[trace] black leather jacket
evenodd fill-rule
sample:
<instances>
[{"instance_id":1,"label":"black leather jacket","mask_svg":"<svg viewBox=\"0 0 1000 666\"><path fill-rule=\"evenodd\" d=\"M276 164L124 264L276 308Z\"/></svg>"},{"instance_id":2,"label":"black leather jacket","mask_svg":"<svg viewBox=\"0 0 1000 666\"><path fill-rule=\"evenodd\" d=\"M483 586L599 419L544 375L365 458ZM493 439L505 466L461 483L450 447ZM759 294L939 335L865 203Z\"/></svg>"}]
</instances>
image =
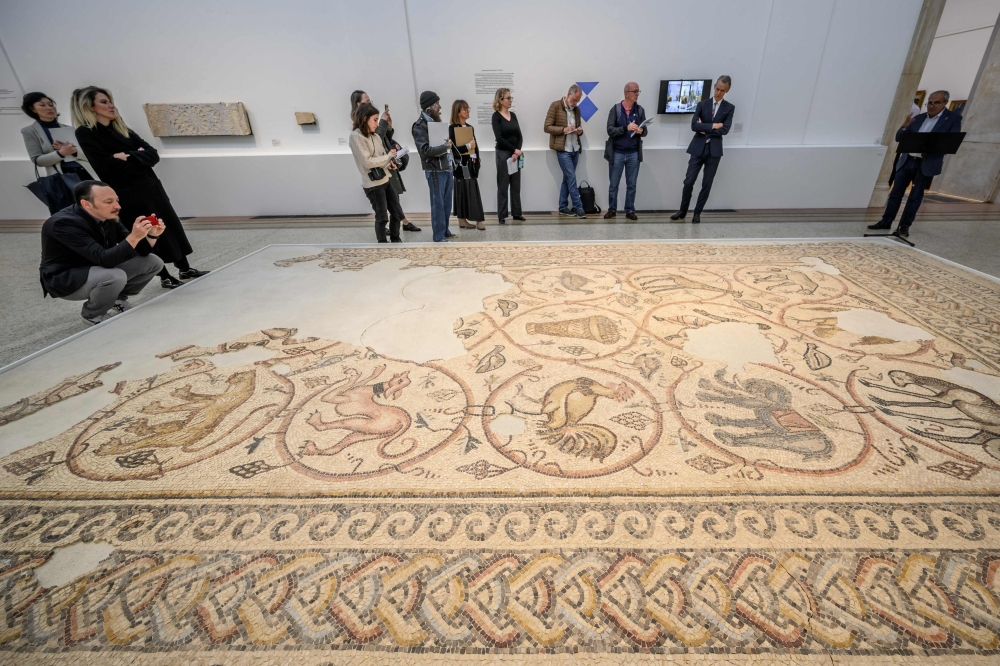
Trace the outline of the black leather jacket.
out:
<instances>
[{"instance_id":1,"label":"black leather jacket","mask_svg":"<svg viewBox=\"0 0 1000 666\"><path fill-rule=\"evenodd\" d=\"M447 172L452 170L448 157L450 149L446 143L438 146L429 146L427 119L422 112L420 116L412 127L412 134L420 157L422 169L426 171L438 171Z\"/></svg>"}]
</instances>

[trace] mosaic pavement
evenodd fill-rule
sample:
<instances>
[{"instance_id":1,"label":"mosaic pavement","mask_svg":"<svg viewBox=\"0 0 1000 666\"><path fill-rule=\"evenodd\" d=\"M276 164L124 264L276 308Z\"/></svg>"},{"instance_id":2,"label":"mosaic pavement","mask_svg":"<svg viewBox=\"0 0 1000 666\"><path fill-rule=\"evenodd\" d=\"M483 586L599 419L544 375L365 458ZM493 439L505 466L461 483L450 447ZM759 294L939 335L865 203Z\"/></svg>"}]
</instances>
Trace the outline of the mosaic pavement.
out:
<instances>
[{"instance_id":1,"label":"mosaic pavement","mask_svg":"<svg viewBox=\"0 0 1000 666\"><path fill-rule=\"evenodd\" d=\"M28 376L63 372L55 380L0 403L0 439L30 427L59 431L0 459L0 663L170 663L213 664L443 662L495 658L500 663L706 663L886 663L890 660L996 664L1000 642L1000 285L905 248L864 242L733 244L656 243L298 248L269 248L250 266L235 265L207 278L189 299L210 301L255 280L281 284L242 316L267 319L273 305L316 298L330 272L399 276L407 306L358 325L366 334L353 341L315 334L317 320L362 318L367 305L326 311L309 301L297 321L279 321L205 344L189 324L164 324L185 307L184 291L88 332L89 353L76 340L4 375L29 387ZM113 556L64 584L44 588L35 574L61 546L100 542L114 546ZM443 316L456 354L418 359L393 352L391 341L435 334ZM476 275L503 282L455 321L448 312ZM63 411L89 397L104 401L81 419ZM360 287L349 294L376 309L389 301ZM148 331L139 353L122 342L132 329ZM128 375L141 357L162 371ZM75 374L82 354L95 361Z\"/></svg>"}]
</instances>

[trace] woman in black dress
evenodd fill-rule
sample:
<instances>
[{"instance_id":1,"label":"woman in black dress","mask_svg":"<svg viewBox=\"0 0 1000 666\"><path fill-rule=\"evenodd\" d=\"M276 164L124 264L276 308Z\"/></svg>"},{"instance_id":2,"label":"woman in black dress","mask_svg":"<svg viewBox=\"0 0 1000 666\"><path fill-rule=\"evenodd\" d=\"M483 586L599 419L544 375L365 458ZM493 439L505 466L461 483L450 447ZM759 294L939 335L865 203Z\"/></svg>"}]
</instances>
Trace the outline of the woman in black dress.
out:
<instances>
[{"instance_id":1,"label":"woman in black dress","mask_svg":"<svg viewBox=\"0 0 1000 666\"><path fill-rule=\"evenodd\" d=\"M185 256L193 252L180 221L163 187L152 168L160 160L157 151L126 126L116 109L111 95L107 90L91 87L81 91L75 107L80 125L75 132L78 143L101 180L111 186L118 196L121 207L119 218L126 228L130 229L136 218L153 214L163 221L165 228L153 251L165 262L172 262L179 270L180 280L193 279L209 273L191 268ZM183 284L164 267L160 274L162 288L172 289Z\"/></svg>"},{"instance_id":2,"label":"woman in black dress","mask_svg":"<svg viewBox=\"0 0 1000 666\"><path fill-rule=\"evenodd\" d=\"M501 88L496 91L493 107L495 111L492 117L492 126L496 141L496 156L498 195L498 215L500 224L505 224L508 211L508 187L510 194L510 209L513 219L523 222L520 197L520 186L521 178L520 169L508 175L507 162L512 156L516 161L522 154L521 150L523 139L516 116L510 109L512 104L512 94L509 88Z\"/></svg>"},{"instance_id":3,"label":"woman in black dress","mask_svg":"<svg viewBox=\"0 0 1000 666\"><path fill-rule=\"evenodd\" d=\"M461 145L456 142L456 127L467 127L470 111L468 103L463 100L456 100L452 106L449 130L449 136L455 149L459 154L460 159L456 160L453 202L453 209L461 228L485 230L485 216L478 184L478 175L481 163L476 139Z\"/></svg>"}]
</instances>

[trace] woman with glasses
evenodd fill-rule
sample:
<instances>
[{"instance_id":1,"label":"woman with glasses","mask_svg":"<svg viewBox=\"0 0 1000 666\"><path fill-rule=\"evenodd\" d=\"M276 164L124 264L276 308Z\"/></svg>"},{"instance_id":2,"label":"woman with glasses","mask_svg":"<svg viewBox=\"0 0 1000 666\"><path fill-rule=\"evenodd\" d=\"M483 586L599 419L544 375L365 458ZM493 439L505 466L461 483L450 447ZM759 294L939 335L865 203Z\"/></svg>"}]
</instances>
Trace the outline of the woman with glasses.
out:
<instances>
[{"instance_id":1,"label":"woman with glasses","mask_svg":"<svg viewBox=\"0 0 1000 666\"><path fill-rule=\"evenodd\" d=\"M521 208L520 191L521 174L519 169L509 175L507 162L512 158L516 161L521 157L523 138L516 115L510 110L513 100L510 88L500 88L496 91L493 105L492 126L496 141L496 156L498 197L497 195L499 224L505 224L508 213L508 188L510 211L514 220L524 221Z\"/></svg>"}]
</instances>

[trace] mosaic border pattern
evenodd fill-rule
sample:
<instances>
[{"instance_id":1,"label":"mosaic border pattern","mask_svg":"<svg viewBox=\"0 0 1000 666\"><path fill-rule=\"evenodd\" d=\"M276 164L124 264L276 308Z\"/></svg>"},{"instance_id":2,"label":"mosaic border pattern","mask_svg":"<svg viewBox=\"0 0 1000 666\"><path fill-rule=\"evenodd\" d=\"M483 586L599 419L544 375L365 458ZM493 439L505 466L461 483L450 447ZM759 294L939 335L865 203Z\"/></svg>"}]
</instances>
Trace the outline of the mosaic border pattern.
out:
<instances>
[{"instance_id":1,"label":"mosaic border pattern","mask_svg":"<svg viewBox=\"0 0 1000 666\"><path fill-rule=\"evenodd\" d=\"M404 547L412 546L473 547L487 542L513 548L531 547L540 540L557 548L565 544L590 548L618 545L623 538L644 548L664 542L730 547L747 539L768 541L777 537L850 547L872 543L887 547L917 543L940 548L942 543L970 546L994 544L1000 536L1000 502L904 500L889 502L858 500L767 501L759 498L649 501L631 499L617 503L585 501L574 503L555 501L513 503L453 502L375 502L341 503L304 501L214 504L174 503L141 504L101 502L92 505L51 503L0 504L0 548L21 551L55 548L80 541L104 541L127 549L177 548L184 544L199 544L199 548L238 550L295 546L309 548L336 545Z\"/></svg>"},{"instance_id":2,"label":"mosaic border pattern","mask_svg":"<svg viewBox=\"0 0 1000 666\"><path fill-rule=\"evenodd\" d=\"M520 552L474 551L265 551L256 553L118 552L98 571L52 591L41 588L30 572L47 559L39 553L4 554L0 559L0 651L30 646L34 651L108 649L185 651L220 646L229 650L273 646L356 650L367 645L390 651L487 653L497 649L522 654L549 652L685 651L719 653L794 649L800 653L899 654L935 653L1000 655L1000 550L866 551L654 550L554 550Z\"/></svg>"}]
</instances>

